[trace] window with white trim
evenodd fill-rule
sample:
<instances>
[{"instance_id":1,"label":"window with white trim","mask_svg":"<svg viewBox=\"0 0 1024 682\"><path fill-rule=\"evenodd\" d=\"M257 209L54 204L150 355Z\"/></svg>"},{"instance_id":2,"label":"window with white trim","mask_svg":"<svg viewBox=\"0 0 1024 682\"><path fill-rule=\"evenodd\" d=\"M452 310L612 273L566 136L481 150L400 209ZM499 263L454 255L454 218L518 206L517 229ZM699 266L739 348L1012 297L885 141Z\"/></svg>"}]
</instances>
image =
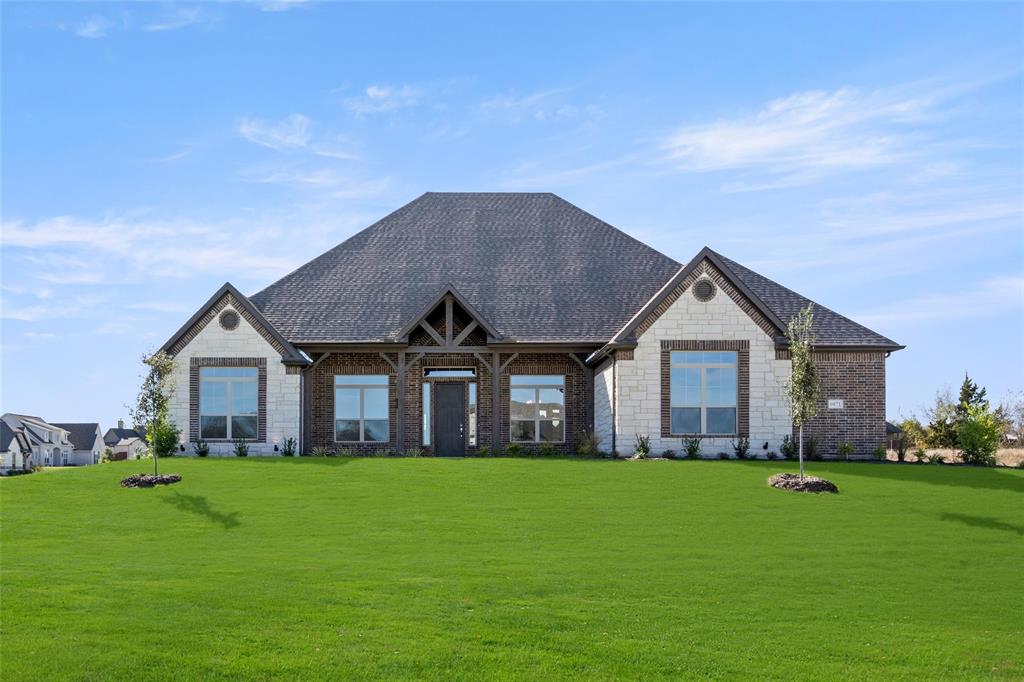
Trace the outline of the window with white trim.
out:
<instances>
[{"instance_id":1,"label":"window with white trim","mask_svg":"<svg viewBox=\"0 0 1024 682\"><path fill-rule=\"evenodd\" d=\"M200 377L200 438L212 440L255 440L258 436L258 369L254 367L201 367L199 371Z\"/></svg>"},{"instance_id":2,"label":"window with white trim","mask_svg":"<svg viewBox=\"0 0 1024 682\"><path fill-rule=\"evenodd\" d=\"M565 414L564 375L511 375L510 380L510 436L512 441L521 442L565 442Z\"/></svg>"},{"instance_id":3,"label":"window with white trim","mask_svg":"<svg viewBox=\"0 0 1024 682\"><path fill-rule=\"evenodd\" d=\"M335 442L389 442L389 377L385 375L337 375L335 379Z\"/></svg>"},{"instance_id":4,"label":"window with white trim","mask_svg":"<svg viewBox=\"0 0 1024 682\"><path fill-rule=\"evenodd\" d=\"M672 351L670 355L671 366L670 371L671 433L675 435L711 435L734 436L737 432L737 406L738 386L737 355L736 351Z\"/></svg>"}]
</instances>

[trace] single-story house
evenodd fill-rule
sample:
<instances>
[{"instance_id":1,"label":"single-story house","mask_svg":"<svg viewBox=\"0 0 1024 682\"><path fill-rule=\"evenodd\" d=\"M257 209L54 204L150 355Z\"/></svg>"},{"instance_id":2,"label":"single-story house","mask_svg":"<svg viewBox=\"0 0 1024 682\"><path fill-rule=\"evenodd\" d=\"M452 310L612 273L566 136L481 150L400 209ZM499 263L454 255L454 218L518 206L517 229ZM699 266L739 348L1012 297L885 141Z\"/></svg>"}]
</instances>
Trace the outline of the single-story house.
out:
<instances>
[{"instance_id":1,"label":"single-story house","mask_svg":"<svg viewBox=\"0 0 1024 682\"><path fill-rule=\"evenodd\" d=\"M75 466L94 464L99 463L101 454L105 446L100 427L98 423L55 423L55 425L68 431L70 441L73 447L69 457L69 464Z\"/></svg>"},{"instance_id":2,"label":"single-story house","mask_svg":"<svg viewBox=\"0 0 1024 682\"><path fill-rule=\"evenodd\" d=\"M705 457L732 451L731 442L749 437L752 454L764 456L794 432L783 390L792 368L785 333L788 321L811 301L707 247L682 264L558 197L547 193L426 193L254 295L247 297L227 282L162 346L176 361L170 416L190 442L206 440L215 454L230 454L233 439L248 440L250 454L274 454L287 438L295 438L304 453L316 447L362 452L422 450L438 456L505 452L511 443L571 453L592 433L603 450L631 454L636 435L650 436L653 452L681 449L684 438L699 439ZM885 441L885 360L901 345L821 305L814 304L815 355L824 387L818 416L807 428L827 454L848 440L863 457Z\"/></svg>"},{"instance_id":3,"label":"single-story house","mask_svg":"<svg viewBox=\"0 0 1024 682\"><path fill-rule=\"evenodd\" d=\"M28 455L29 466L67 466L70 462L70 454L73 448L67 430L35 416L6 413L0 419L16 434L20 434L21 440L28 449L22 452Z\"/></svg>"},{"instance_id":4,"label":"single-story house","mask_svg":"<svg viewBox=\"0 0 1024 682\"><path fill-rule=\"evenodd\" d=\"M145 429L126 428L123 420L118 420L118 426L109 428L103 437L105 447L110 449L113 453L111 459L115 461L130 459L138 459L146 455L147 447Z\"/></svg>"}]
</instances>

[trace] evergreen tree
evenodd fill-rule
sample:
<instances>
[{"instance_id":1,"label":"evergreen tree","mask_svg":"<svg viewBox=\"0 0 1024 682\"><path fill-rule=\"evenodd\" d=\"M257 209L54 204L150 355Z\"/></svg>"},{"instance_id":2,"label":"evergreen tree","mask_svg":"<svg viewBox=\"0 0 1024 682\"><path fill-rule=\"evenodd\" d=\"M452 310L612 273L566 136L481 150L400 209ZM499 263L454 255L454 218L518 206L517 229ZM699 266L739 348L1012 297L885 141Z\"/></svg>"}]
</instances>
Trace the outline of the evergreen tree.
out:
<instances>
[{"instance_id":1,"label":"evergreen tree","mask_svg":"<svg viewBox=\"0 0 1024 682\"><path fill-rule=\"evenodd\" d=\"M983 387L979 388L977 384L970 379L969 375L965 371L965 378L960 390L959 401L955 409L955 422L958 424L968 418L971 407L978 407L988 411L989 403L986 397L986 389Z\"/></svg>"}]
</instances>

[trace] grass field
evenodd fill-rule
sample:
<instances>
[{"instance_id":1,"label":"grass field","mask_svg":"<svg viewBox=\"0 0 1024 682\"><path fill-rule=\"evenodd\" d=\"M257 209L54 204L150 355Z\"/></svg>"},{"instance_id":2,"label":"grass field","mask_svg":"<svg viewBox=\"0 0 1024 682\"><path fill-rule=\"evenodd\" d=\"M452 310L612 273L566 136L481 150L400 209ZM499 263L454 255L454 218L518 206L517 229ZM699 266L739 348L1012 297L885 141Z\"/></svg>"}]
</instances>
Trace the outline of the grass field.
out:
<instances>
[{"instance_id":1,"label":"grass field","mask_svg":"<svg viewBox=\"0 0 1024 682\"><path fill-rule=\"evenodd\" d=\"M0 675L9 680L137 679L551 678L996 678L1024 678L1024 471L815 462L810 470L839 484L840 496L805 496L766 488L766 476L793 466L775 462L637 462L519 459L251 459L165 460L162 471L182 473L184 481L164 489L119 489L120 477L147 468L139 461L53 471L0 481L0 657Z\"/></svg>"}]
</instances>

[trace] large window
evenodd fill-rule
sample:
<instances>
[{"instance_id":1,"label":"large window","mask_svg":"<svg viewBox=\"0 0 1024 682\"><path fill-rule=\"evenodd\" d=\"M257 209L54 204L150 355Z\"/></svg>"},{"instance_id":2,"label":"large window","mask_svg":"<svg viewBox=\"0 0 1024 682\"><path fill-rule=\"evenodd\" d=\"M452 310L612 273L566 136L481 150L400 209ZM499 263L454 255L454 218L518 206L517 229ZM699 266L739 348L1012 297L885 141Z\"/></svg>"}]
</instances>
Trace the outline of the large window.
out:
<instances>
[{"instance_id":1,"label":"large window","mask_svg":"<svg viewBox=\"0 0 1024 682\"><path fill-rule=\"evenodd\" d=\"M347 442L387 442L389 438L389 381L387 375L340 375L335 377L335 440Z\"/></svg>"},{"instance_id":2,"label":"large window","mask_svg":"<svg viewBox=\"0 0 1024 682\"><path fill-rule=\"evenodd\" d=\"M255 440L258 433L258 369L246 367L201 367L200 372L200 434L203 439L236 439Z\"/></svg>"},{"instance_id":3,"label":"large window","mask_svg":"<svg viewBox=\"0 0 1024 682\"><path fill-rule=\"evenodd\" d=\"M671 351L671 433L678 434L735 435L737 420L737 353L733 351Z\"/></svg>"},{"instance_id":4,"label":"large window","mask_svg":"<svg viewBox=\"0 0 1024 682\"><path fill-rule=\"evenodd\" d=\"M563 442L565 429L564 416L564 377L560 375L511 375L510 380L510 392L511 440L521 442Z\"/></svg>"}]
</instances>

